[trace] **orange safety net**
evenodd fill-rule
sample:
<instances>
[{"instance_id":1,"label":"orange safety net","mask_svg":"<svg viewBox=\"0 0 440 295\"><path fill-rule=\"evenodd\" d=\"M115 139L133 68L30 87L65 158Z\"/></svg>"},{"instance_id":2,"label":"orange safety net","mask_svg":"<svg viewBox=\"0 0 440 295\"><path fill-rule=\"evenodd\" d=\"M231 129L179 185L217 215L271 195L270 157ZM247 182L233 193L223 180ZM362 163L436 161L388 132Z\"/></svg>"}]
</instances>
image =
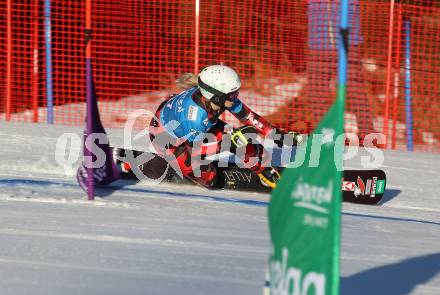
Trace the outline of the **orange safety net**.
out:
<instances>
[{"instance_id":1,"label":"orange safety net","mask_svg":"<svg viewBox=\"0 0 440 295\"><path fill-rule=\"evenodd\" d=\"M140 108L153 111L164 98L183 89L175 81L184 72L192 73L210 64L221 63L231 66L240 74L243 84L240 98L255 111L280 128L305 132L311 131L336 97L339 29L339 0L222 1L208 0L200 1L200 16L196 19L196 0L144 1L128 0L122 1L92 0L92 56L96 86L102 120L105 127L123 127L129 113ZM422 0L400 1L391 6L389 1L350 0L351 25L347 89L346 130L362 137L371 132L386 132L388 136L387 147L406 149L409 131L413 131L414 149L440 152L440 5L434 1ZM47 79L44 0L0 0L0 43L2 47L0 54L0 120L45 122L47 117ZM57 124L82 125L84 120L85 82L85 1L51 1L51 46L54 119ZM409 33L411 54L408 59L406 37ZM414 123L407 125L409 109ZM236 123L231 116L225 115L224 119Z\"/></svg>"}]
</instances>

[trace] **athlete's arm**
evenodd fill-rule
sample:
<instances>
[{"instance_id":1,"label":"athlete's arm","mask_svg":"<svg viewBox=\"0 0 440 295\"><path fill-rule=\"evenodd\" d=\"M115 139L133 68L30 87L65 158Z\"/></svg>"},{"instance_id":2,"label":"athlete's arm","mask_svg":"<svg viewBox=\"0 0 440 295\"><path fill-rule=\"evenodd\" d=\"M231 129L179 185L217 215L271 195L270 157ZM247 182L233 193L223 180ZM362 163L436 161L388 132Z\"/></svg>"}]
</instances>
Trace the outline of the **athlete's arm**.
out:
<instances>
[{"instance_id":1,"label":"athlete's arm","mask_svg":"<svg viewBox=\"0 0 440 295\"><path fill-rule=\"evenodd\" d=\"M265 137L270 136L274 139L275 144L280 147L286 144L287 146L296 145L304 140L299 133L293 132L287 133L279 129L274 127L265 119L254 112L248 107L239 100L237 99L234 103L234 105L229 109L231 113L245 125L254 127L259 134Z\"/></svg>"},{"instance_id":2,"label":"athlete's arm","mask_svg":"<svg viewBox=\"0 0 440 295\"><path fill-rule=\"evenodd\" d=\"M269 134L274 128L268 121L254 112L247 106L238 99L234 103L234 104L229 110L240 122L246 125L254 127L260 135L265 136L269 135Z\"/></svg>"}]
</instances>

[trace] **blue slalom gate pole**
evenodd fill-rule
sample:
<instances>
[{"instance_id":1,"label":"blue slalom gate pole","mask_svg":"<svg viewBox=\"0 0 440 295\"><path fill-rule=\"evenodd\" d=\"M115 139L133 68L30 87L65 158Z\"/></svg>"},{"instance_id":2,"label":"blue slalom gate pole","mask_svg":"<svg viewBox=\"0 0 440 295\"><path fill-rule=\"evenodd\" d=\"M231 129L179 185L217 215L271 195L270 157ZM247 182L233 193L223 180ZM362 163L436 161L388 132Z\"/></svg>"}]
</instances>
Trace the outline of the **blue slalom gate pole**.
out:
<instances>
[{"instance_id":1,"label":"blue slalom gate pole","mask_svg":"<svg viewBox=\"0 0 440 295\"><path fill-rule=\"evenodd\" d=\"M46 89L47 111L47 121L50 125L54 123L53 104L53 92L52 59L51 34L51 0L45 0L45 8L44 6L45 14L45 35L46 57Z\"/></svg>"},{"instance_id":2,"label":"blue slalom gate pole","mask_svg":"<svg viewBox=\"0 0 440 295\"><path fill-rule=\"evenodd\" d=\"M345 111L346 92L347 84L347 71L348 59L349 37L349 0L342 0L340 10L340 33L339 54L338 77L338 83L337 104L342 113L346 112ZM344 117L338 119L341 120L340 124L344 129Z\"/></svg>"},{"instance_id":3,"label":"blue slalom gate pole","mask_svg":"<svg viewBox=\"0 0 440 295\"><path fill-rule=\"evenodd\" d=\"M341 35L339 47L339 85L346 85L347 77L348 44L349 28L349 0L341 0L341 16L340 25Z\"/></svg>"},{"instance_id":4,"label":"blue slalom gate pole","mask_svg":"<svg viewBox=\"0 0 440 295\"><path fill-rule=\"evenodd\" d=\"M412 108L411 85L411 23L408 18L405 22L405 102L406 120L407 142L407 151L413 151L413 123Z\"/></svg>"}]
</instances>

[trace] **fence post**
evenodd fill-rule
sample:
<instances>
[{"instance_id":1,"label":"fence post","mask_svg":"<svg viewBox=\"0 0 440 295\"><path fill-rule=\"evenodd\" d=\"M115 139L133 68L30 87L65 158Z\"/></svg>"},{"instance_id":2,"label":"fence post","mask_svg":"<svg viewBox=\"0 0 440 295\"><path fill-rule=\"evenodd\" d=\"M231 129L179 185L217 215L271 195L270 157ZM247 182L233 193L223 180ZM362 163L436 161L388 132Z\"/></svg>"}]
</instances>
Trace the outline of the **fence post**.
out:
<instances>
[{"instance_id":1,"label":"fence post","mask_svg":"<svg viewBox=\"0 0 440 295\"><path fill-rule=\"evenodd\" d=\"M6 120L9 121L11 120L11 113L12 81L12 4L12 0L8 0L7 3L7 47L6 52L7 50L6 73L6 81L5 85L6 89L5 90L6 98L5 106Z\"/></svg>"},{"instance_id":2,"label":"fence post","mask_svg":"<svg viewBox=\"0 0 440 295\"><path fill-rule=\"evenodd\" d=\"M195 47L195 53L194 60L195 58L194 69L194 74L197 75L199 70L199 25L200 19L199 15L200 9L200 0L195 0Z\"/></svg>"},{"instance_id":3,"label":"fence post","mask_svg":"<svg viewBox=\"0 0 440 295\"><path fill-rule=\"evenodd\" d=\"M396 149L396 138L397 112L399 92L399 86L400 64L400 53L402 34L402 5L400 2L398 5L398 12L397 35L396 48L395 61L394 85L393 104L392 123L393 121L392 132L392 149Z\"/></svg>"},{"instance_id":4,"label":"fence post","mask_svg":"<svg viewBox=\"0 0 440 295\"><path fill-rule=\"evenodd\" d=\"M386 91L385 106L385 110L383 126L383 133L386 137L385 149L388 145L388 130L389 108L391 91L392 59L393 38L394 20L394 6L395 0L390 0L390 5L389 30L388 47L387 68L386 81Z\"/></svg>"},{"instance_id":5,"label":"fence post","mask_svg":"<svg viewBox=\"0 0 440 295\"><path fill-rule=\"evenodd\" d=\"M32 103L33 113L33 121L37 123L39 119L38 108L39 104L38 103L38 84L39 64L38 66L39 60L39 51L38 46L39 32L38 28L39 24L39 0L34 0L34 4L33 17L34 21L33 42L33 58L32 81L32 97L33 105Z\"/></svg>"}]
</instances>

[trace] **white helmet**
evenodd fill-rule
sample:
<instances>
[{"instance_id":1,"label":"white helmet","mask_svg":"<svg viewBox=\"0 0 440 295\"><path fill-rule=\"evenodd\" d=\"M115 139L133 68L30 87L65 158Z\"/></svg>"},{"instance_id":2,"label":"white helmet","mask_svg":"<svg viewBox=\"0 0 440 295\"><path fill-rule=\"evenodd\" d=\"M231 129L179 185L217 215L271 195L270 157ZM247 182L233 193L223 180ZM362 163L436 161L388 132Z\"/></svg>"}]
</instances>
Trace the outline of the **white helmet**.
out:
<instances>
[{"instance_id":1,"label":"white helmet","mask_svg":"<svg viewBox=\"0 0 440 295\"><path fill-rule=\"evenodd\" d=\"M221 65L213 65L205 68L201 71L198 77L198 86L202 95L208 100L209 100L220 106L224 106L224 104L227 100L232 101L237 97L239 90L241 86L241 82L239 77L237 73L231 68L227 66Z\"/></svg>"}]
</instances>

